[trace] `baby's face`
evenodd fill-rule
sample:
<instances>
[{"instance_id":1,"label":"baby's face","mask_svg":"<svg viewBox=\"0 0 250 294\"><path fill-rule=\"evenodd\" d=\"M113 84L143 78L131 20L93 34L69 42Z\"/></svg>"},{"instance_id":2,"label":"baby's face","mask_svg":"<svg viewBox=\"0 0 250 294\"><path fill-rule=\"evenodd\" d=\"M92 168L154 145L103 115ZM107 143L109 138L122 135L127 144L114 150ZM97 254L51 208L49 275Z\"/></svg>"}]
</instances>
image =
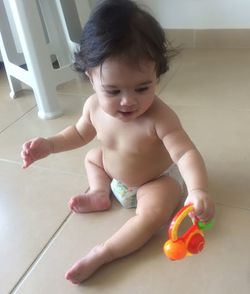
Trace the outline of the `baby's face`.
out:
<instances>
[{"instance_id":1,"label":"baby's face","mask_svg":"<svg viewBox=\"0 0 250 294\"><path fill-rule=\"evenodd\" d=\"M90 77L94 89L97 95L101 108L108 114L125 122L130 121L138 117L148 110L152 104L155 98L155 91L157 80L154 62L147 60L137 65L126 62L124 58L114 57L116 58L108 58L102 65L91 70Z\"/></svg>"}]
</instances>

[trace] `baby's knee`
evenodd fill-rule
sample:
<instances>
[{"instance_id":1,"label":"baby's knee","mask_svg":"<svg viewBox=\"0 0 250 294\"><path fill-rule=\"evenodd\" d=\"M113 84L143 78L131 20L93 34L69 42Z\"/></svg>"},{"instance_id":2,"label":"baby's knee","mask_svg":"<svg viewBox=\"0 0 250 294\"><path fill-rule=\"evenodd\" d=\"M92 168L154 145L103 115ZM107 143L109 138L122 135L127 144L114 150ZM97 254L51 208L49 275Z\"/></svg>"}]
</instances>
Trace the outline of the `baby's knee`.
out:
<instances>
[{"instance_id":1,"label":"baby's knee","mask_svg":"<svg viewBox=\"0 0 250 294\"><path fill-rule=\"evenodd\" d=\"M100 147L96 147L98 148L94 148L88 151L85 157L85 163L94 162L99 162L102 158L102 152Z\"/></svg>"},{"instance_id":2,"label":"baby's knee","mask_svg":"<svg viewBox=\"0 0 250 294\"><path fill-rule=\"evenodd\" d=\"M140 216L143 221L148 228L154 230L158 229L160 227L167 222L169 218L168 216L168 212L163 208L159 206L154 206L154 207L136 210L137 215Z\"/></svg>"}]
</instances>

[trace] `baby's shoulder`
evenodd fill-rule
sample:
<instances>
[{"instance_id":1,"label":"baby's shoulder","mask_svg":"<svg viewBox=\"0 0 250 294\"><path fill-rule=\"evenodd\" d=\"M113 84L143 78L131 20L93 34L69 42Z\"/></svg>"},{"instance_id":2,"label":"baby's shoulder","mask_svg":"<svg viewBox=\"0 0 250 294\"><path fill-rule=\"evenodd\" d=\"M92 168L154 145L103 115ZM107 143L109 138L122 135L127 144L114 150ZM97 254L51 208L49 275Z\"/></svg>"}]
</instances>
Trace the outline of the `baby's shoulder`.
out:
<instances>
[{"instance_id":1,"label":"baby's shoulder","mask_svg":"<svg viewBox=\"0 0 250 294\"><path fill-rule=\"evenodd\" d=\"M175 122L179 122L179 119L175 111L170 107L161 99L157 97L155 100L155 104L154 109L155 116L157 121L163 121L165 122L170 121Z\"/></svg>"},{"instance_id":2,"label":"baby's shoulder","mask_svg":"<svg viewBox=\"0 0 250 294\"><path fill-rule=\"evenodd\" d=\"M83 108L83 112L84 112L93 113L91 114L95 113L96 110L98 106L98 101L96 95L97 94L92 94L94 95L89 96L84 103Z\"/></svg>"},{"instance_id":3,"label":"baby's shoulder","mask_svg":"<svg viewBox=\"0 0 250 294\"><path fill-rule=\"evenodd\" d=\"M173 109L171 108L160 99L157 99L155 107L156 107L154 118L154 126L157 134L161 137L163 137L167 134L182 128L181 123L177 115Z\"/></svg>"},{"instance_id":4,"label":"baby's shoulder","mask_svg":"<svg viewBox=\"0 0 250 294\"><path fill-rule=\"evenodd\" d=\"M92 108L96 106L97 104L97 99L96 94L93 94L89 96L86 100L84 104L84 107L87 107Z\"/></svg>"}]
</instances>

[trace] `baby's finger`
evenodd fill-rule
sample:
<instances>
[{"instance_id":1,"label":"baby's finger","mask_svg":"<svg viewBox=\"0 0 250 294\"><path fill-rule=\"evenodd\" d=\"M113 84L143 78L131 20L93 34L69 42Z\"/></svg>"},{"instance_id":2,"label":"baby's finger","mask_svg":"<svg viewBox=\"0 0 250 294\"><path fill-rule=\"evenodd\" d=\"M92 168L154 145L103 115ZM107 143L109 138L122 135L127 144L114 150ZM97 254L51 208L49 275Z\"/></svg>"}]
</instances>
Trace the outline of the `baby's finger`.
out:
<instances>
[{"instance_id":1,"label":"baby's finger","mask_svg":"<svg viewBox=\"0 0 250 294\"><path fill-rule=\"evenodd\" d=\"M31 153L30 150L22 150L21 153L21 158L25 160L30 157L31 157Z\"/></svg>"},{"instance_id":2,"label":"baby's finger","mask_svg":"<svg viewBox=\"0 0 250 294\"><path fill-rule=\"evenodd\" d=\"M23 159L23 163L22 168L25 169L28 167L32 164L32 160L28 157L27 157Z\"/></svg>"},{"instance_id":3,"label":"baby's finger","mask_svg":"<svg viewBox=\"0 0 250 294\"><path fill-rule=\"evenodd\" d=\"M214 208L213 206L204 210L206 211L200 216L200 220L204 222L207 222L211 220L214 216Z\"/></svg>"},{"instance_id":4,"label":"baby's finger","mask_svg":"<svg viewBox=\"0 0 250 294\"><path fill-rule=\"evenodd\" d=\"M27 160L23 160L23 163L22 168L24 169L28 167L29 165Z\"/></svg>"},{"instance_id":5,"label":"baby's finger","mask_svg":"<svg viewBox=\"0 0 250 294\"><path fill-rule=\"evenodd\" d=\"M188 215L191 219L193 223L196 221L196 216L194 212L190 212Z\"/></svg>"},{"instance_id":6,"label":"baby's finger","mask_svg":"<svg viewBox=\"0 0 250 294\"><path fill-rule=\"evenodd\" d=\"M194 211L197 218L201 219L201 218L203 215L205 211L204 204L201 202L196 202L198 203L194 203Z\"/></svg>"},{"instance_id":7,"label":"baby's finger","mask_svg":"<svg viewBox=\"0 0 250 294\"><path fill-rule=\"evenodd\" d=\"M25 169L29 166L27 162L23 161L22 169Z\"/></svg>"},{"instance_id":8,"label":"baby's finger","mask_svg":"<svg viewBox=\"0 0 250 294\"><path fill-rule=\"evenodd\" d=\"M194 203L192 202L187 198L184 203L184 206L190 205Z\"/></svg>"},{"instance_id":9,"label":"baby's finger","mask_svg":"<svg viewBox=\"0 0 250 294\"><path fill-rule=\"evenodd\" d=\"M28 153L26 151L22 150L21 153L21 157L22 159L26 159L28 155Z\"/></svg>"},{"instance_id":10,"label":"baby's finger","mask_svg":"<svg viewBox=\"0 0 250 294\"><path fill-rule=\"evenodd\" d=\"M29 141L25 143L22 145L22 150L26 152L28 152L30 149L31 141Z\"/></svg>"},{"instance_id":11,"label":"baby's finger","mask_svg":"<svg viewBox=\"0 0 250 294\"><path fill-rule=\"evenodd\" d=\"M30 149L34 149L38 147L41 143L41 138L37 138L33 140L32 141L30 145Z\"/></svg>"}]
</instances>

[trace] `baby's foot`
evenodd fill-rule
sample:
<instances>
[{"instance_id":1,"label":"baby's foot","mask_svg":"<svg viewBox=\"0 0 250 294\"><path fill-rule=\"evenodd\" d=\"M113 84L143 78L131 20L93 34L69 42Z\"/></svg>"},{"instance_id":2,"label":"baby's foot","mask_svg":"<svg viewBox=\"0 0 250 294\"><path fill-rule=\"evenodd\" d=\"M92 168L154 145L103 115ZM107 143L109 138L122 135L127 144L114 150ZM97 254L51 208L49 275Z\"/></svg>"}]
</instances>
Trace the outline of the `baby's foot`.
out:
<instances>
[{"instance_id":1,"label":"baby's foot","mask_svg":"<svg viewBox=\"0 0 250 294\"><path fill-rule=\"evenodd\" d=\"M109 255L103 250L103 246L96 246L84 257L73 265L71 269L65 274L65 278L75 284L78 284L89 278L94 272L104 264L111 261L111 259Z\"/></svg>"},{"instance_id":2,"label":"baby's foot","mask_svg":"<svg viewBox=\"0 0 250 294\"><path fill-rule=\"evenodd\" d=\"M69 202L69 206L74 212L79 213L89 212L96 211L101 211L109 209L111 205L110 195L106 192L100 191L88 191L88 192L82 195L74 196L76 197L71 198Z\"/></svg>"}]
</instances>

